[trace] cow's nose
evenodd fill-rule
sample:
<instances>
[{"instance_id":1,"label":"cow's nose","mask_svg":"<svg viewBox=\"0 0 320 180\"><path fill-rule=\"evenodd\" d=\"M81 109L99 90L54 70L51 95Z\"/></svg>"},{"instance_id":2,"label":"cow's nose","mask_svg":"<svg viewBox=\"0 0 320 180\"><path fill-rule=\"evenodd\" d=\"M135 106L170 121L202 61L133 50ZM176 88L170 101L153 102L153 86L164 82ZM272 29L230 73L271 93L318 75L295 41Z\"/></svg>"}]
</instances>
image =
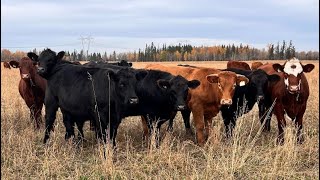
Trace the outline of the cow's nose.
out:
<instances>
[{"instance_id":1,"label":"cow's nose","mask_svg":"<svg viewBox=\"0 0 320 180\"><path fill-rule=\"evenodd\" d=\"M21 74L22 78L24 79L28 79L29 78L29 74Z\"/></svg>"},{"instance_id":2,"label":"cow's nose","mask_svg":"<svg viewBox=\"0 0 320 180\"><path fill-rule=\"evenodd\" d=\"M221 99L221 102L219 102L223 105L231 105L232 103L232 99Z\"/></svg>"},{"instance_id":3,"label":"cow's nose","mask_svg":"<svg viewBox=\"0 0 320 180\"><path fill-rule=\"evenodd\" d=\"M42 67L38 67L37 70L38 73L44 73L45 69Z\"/></svg>"},{"instance_id":4,"label":"cow's nose","mask_svg":"<svg viewBox=\"0 0 320 180\"><path fill-rule=\"evenodd\" d=\"M257 95L257 100L260 101L260 100L264 100L264 96L260 95L258 97Z\"/></svg>"},{"instance_id":5,"label":"cow's nose","mask_svg":"<svg viewBox=\"0 0 320 180\"><path fill-rule=\"evenodd\" d=\"M138 104L139 100L137 97L133 97L135 98L130 98L129 101L130 104Z\"/></svg>"},{"instance_id":6,"label":"cow's nose","mask_svg":"<svg viewBox=\"0 0 320 180\"><path fill-rule=\"evenodd\" d=\"M290 86L290 91L295 92L299 90L299 86Z\"/></svg>"},{"instance_id":7,"label":"cow's nose","mask_svg":"<svg viewBox=\"0 0 320 180\"><path fill-rule=\"evenodd\" d=\"M178 105L177 108L177 110L184 110L185 109L185 105Z\"/></svg>"}]
</instances>

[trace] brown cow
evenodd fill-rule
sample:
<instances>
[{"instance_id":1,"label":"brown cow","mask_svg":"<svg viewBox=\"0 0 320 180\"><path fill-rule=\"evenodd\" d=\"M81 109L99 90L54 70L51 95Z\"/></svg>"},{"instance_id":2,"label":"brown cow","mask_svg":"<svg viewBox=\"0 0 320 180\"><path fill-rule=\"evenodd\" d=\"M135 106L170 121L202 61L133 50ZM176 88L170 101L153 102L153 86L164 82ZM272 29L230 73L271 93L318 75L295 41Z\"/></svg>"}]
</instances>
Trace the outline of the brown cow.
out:
<instances>
[{"instance_id":1,"label":"brown cow","mask_svg":"<svg viewBox=\"0 0 320 180\"><path fill-rule=\"evenodd\" d=\"M34 126L37 130L38 129L40 128L40 124L42 121L41 112L44 101L46 85L47 84L46 80L41 77L37 74L37 69L35 65L32 60L26 57L25 57L20 60L20 62L16 61L10 61L9 64L14 68L19 68L21 77L19 84L19 92L22 98L23 98L30 110L30 117L33 122L34 120Z\"/></svg>"},{"instance_id":2,"label":"brown cow","mask_svg":"<svg viewBox=\"0 0 320 180\"><path fill-rule=\"evenodd\" d=\"M227 68L234 68L246 70L251 70L249 65L245 62L239 61L228 61L227 66Z\"/></svg>"},{"instance_id":3,"label":"brown cow","mask_svg":"<svg viewBox=\"0 0 320 180\"><path fill-rule=\"evenodd\" d=\"M286 126L286 122L284 116L285 113L293 120L298 129L297 136L298 143L303 141L303 136L301 135L303 115L304 115L306 108L307 102L309 95L309 88L307 80L304 74L312 71L315 66L311 64L302 65L298 59L294 58L286 61L284 65L276 64L266 64L258 68L263 70L270 74L277 74L282 78L277 82L269 86L267 93L268 93L267 100L266 109L271 107L272 102L276 101L275 102L273 113L277 116L279 135L276 141L280 144L282 144L284 140L283 128ZM270 131L270 122L271 116L266 118L264 130Z\"/></svg>"},{"instance_id":4,"label":"brown cow","mask_svg":"<svg viewBox=\"0 0 320 180\"><path fill-rule=\"evenodd\" d=\"M251 70L257 70L259 67L263 65L263 63L261 62L252 62L251 66Z\"/></svg>"},{"instance_id":5,"label":"brown cow","mask_svg":"<svg viewBox=\"0 0 320 180\"><path fill-rule=\"evenodd\" d=\"M195 68L175 66L175 67L164 66L156 64L151 64L146 66L146 69L151 69L165 71L170 73L174 75L180 75L189 80L195 79L201 81L200 86L194 89L190 89L188 94L187 103L188 107L191 111L194 117L193 121L196 128L196 133L197 141L200 146L203 146L210 132L211 122L212 124L212 118L216 116L219 112L221 105L232 105L232 99L235 89L236 85L245 85L249 80L245 76L239 75L233 72L227 71L222 71L212 68Z\"/></svg>"},{"instance_id":6,"label":"brown cow","mask_svg":"<svg viewBox=\"0 0 320 180\"><path fill-rule=\"evenodd\" d=\"M9 63L7 62L3 62L4 69L5 68L11 69L11 67Z\"/></svg>"}]
</instances>

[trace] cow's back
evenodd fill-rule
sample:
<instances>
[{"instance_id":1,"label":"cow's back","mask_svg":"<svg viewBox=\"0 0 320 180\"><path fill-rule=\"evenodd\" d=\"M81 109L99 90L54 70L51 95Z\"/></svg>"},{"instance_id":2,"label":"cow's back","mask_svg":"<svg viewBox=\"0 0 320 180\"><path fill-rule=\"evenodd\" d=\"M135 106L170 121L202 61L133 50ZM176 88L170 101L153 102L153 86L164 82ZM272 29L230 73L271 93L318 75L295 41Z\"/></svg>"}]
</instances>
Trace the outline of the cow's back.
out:
<instances>
[{"instance_id":1,"label":"cow's back","mask_svg":"<svg viewBox=\"0 0 320 180\"><path fill-rule=\"evenodd\" d=\"M252 62L251 69L251 70L255 70L259 68L259 67L263 65L263 63L261 62Z\"/></svg>"},{"instance_id":2,"label":"cow's back","mask_svg":"<svg viewBox=\"0 0 320 180\"><path fill-rule=\"evenodd\" d=\"M237 61L228 61L227 66L227 68L235 68L247 70L251 70L250 66L245 62Z\"/></svg>"},{"instance_id":3,"label":"cow's back","mask_svg":"<svg viewBox=\"0 0 320 180\"><path fill-rule=\"evenodd\" d=\"M180 75L188 80L192 80L191 75L191 74L197 69L189 67L171 66L165 66L158 64L149 64L145 66L145 69L159 70L162 71L167 72L175 76Z\"/></svg>"}]
</instances>

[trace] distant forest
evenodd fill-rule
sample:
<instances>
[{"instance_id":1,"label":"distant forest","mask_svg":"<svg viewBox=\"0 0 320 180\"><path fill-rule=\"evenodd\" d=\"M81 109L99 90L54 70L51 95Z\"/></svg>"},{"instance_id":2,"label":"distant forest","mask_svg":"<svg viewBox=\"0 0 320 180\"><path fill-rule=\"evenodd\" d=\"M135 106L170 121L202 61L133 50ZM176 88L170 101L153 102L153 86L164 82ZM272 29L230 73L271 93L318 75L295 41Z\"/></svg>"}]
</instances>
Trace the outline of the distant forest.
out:
<instances>
[{"instance_id":1,"label":"distant forest","mask_svg":"<svg viewBox=\"0 0 320 180\"><path fill-rule=\"evenodd\" d=\"M306 51L297 52L294 45L290 42L283 41L282 43L272 44L268 45L267 49L259 49L241 44L238 46L233 45L235 44L229 45L201 46L198 47L187 44L169 45L163 44L162 47L156 47L153 42L150 45L146 44L144 49L139 49L138 51L117 53L116 51L110 52L98 53L94 52L87 55L83 50L79 51L75 50L72 52L66 51L65 59L71 61L82 61L86 60L91 61L117 61L122 59L135 62L144 61L213 61L236 60L244 60L248 61L253 60L281 60L293 57L304 60L319 60L319 51L312 51L304 52ZM18 60L27 55L26 52L18 51L12 52L7 49L1 49L1 61ZM36 53L41 53L36 49L31 50Z\"/></svg>"}]
</instances>

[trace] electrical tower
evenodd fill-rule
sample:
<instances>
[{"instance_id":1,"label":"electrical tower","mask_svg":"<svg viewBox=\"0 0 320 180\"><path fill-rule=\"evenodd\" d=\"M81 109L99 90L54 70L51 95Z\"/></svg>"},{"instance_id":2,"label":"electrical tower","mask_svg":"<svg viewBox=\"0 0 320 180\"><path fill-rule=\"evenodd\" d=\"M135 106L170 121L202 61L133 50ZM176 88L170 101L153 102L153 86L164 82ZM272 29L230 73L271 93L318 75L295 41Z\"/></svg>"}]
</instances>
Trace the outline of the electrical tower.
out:
<instances>
[{"instance_id":1,"label":"electrical tower","mask_svg":"<svg viewBox=\"0 0 320 180\"><path fill-rule=\"evenodd\" d=\"M82 46L82 52L87 52L86 53L85 58L85 60L89 60L87 59L88 57L90 46L91 40L92 42L94 38L89 35L88 37L84 37L81 35L79 39L81 40ZM87 43L87 50L85 51L85 43Z\"/></svg>"}]
</instances>

